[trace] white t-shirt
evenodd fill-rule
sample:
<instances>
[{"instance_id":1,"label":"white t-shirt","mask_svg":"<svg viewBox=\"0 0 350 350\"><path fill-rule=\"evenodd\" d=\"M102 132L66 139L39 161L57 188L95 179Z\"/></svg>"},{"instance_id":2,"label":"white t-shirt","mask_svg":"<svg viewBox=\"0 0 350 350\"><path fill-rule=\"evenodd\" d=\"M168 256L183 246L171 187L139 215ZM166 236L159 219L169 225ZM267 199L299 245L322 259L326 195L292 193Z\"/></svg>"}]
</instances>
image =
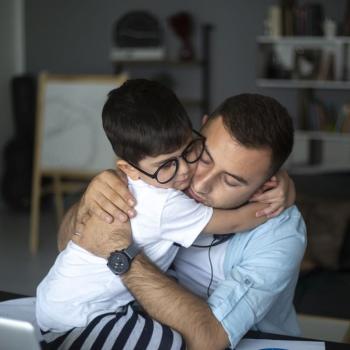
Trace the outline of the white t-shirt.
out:
<instances>
[{"instance_id":1,"label":"white t-shirt","mask_svg":"<svg viewBox=\"0 0 350 350\"><path fill-rule=\"evenodd\" d=\"M97 316L106 312L114 312L134 299L122 282L120 278L112 273L106 265L106 260L95 256L72 242L69 242L65 250L58 255L55 263L37 289L36 313L39 326L45 331L63 332L75 327L84 327ZM189 247L205 227L211 218L214 209L198 203L186 196L183 192L172 189L162 189L147 184L140 180L134 181L129 178L129 187L137 202L136 208L137 214L131 221L133 238L143 249L145 254L163 271L167 270L174 259L178 250L176 243L184 247Z\"/></svg>"}]
</instances>

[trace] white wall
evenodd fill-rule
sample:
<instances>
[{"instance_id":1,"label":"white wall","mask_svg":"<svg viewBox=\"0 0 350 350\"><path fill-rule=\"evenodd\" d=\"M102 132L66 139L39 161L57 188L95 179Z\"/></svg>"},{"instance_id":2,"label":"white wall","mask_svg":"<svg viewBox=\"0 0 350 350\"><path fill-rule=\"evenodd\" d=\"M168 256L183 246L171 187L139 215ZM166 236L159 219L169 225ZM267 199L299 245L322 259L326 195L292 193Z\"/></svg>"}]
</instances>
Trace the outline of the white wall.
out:
<instances>
[{"instance_id":1,"label":"white wall","mask_svg":"<svg viewBox=\"0 0 350 350\"><path fill-rule=\"evenodd\" d=\"M24 72L24 34L23 30L24 26L23 20L24 16L23 0L0 0L0 46L1 50L0 61L0 144L0 176L2 176L4 168L2 151L5 144L13 135L12 110L11 106L10 81L14 74L18 74Z\"/></svg>"}]
</instances>

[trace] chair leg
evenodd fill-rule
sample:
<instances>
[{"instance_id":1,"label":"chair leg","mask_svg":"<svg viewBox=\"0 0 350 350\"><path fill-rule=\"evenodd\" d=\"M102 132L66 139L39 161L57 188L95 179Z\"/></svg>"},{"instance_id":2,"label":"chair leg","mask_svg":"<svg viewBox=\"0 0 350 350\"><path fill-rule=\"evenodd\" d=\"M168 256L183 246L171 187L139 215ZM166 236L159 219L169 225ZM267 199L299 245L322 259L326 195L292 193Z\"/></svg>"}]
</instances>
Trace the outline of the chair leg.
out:
<instances>
[{"instance_id":1,"label":"chair leg","mask_svg":"<svg viewBox=\"0 0 350 350\"><path fill-rule=\"evenodd\" d=\"M54 182L53 186L55 202L56 211L56 215L58 226L61 222L63 217L64 211L63 192L61 179L59 175L55 175L53 180Z\"/></svg>"},{"instance_id":2,"label":"chair leg","mask_svg":"<svg viewBox=\"0 0 350 350\"><path fill-rule=\"evenodd\" d=\"M40 207L41 185L41 177L38 173L37 176L34 176L33 181L31 201L31 214L29 246L31 254L36 255L38 250L39 242L39 237Z\"/></svg>"}]
</instances>

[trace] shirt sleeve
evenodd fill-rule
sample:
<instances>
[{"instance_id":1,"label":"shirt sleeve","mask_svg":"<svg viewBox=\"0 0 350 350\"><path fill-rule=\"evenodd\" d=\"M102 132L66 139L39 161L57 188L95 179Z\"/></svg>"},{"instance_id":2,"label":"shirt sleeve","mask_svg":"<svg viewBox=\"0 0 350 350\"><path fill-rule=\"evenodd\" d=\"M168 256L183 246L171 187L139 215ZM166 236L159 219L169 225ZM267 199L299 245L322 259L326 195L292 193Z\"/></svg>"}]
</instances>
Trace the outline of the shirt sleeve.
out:
<instances>
[{"instance_id":1,"label":"shirt sleeve","mask_svg":"<svg viewBox=\"0 0 350 350\"><path fill-rule=\"evenodd\" d=\"M299 215L289 215L278 218L272 219L260 229L256 230L246 246L243 258L240 263L232 267L226 279L217 287L209 298L208 303L214 314L228 334L232 348L236 346L240 339L257 323L266 315L282 291L289 287L292 280L297 276L306 245L306 228L303 220L299 212ZM234 254L234 252L227 252L227 254Z\"/></svg>"},{"instance_id":2,"label":"shirt sleeve","mask_svg":"<svg viewBox=\"0 0 350 350\"><path fill-rule=\"evenodd\" d=\"M170 241L177 243L184 247L189 247L203 230L210 220L213 213L213 209L195 201L180 191L172 191L169 195L163 209L161 219L161 238Z\"/></svg>"},{"instance_id":3,"label":"shirt sleeve","mask_svg":"<svg viewBox=\"0 0 350 350\"><path fill-rule=\"evenodd\" d=\"M66 331L74 327L81 327L86 326L95 311L91 306L91 302L103 297L104 293L108 294L108 287L115 276L107 270L105 259L97 257L70 241L66 249L59 254L55 263L47 275L39 285L37 289L36 302L36 316L38 324L42 330L47 331L61 332Z\"/></svg>"}]
</instances>

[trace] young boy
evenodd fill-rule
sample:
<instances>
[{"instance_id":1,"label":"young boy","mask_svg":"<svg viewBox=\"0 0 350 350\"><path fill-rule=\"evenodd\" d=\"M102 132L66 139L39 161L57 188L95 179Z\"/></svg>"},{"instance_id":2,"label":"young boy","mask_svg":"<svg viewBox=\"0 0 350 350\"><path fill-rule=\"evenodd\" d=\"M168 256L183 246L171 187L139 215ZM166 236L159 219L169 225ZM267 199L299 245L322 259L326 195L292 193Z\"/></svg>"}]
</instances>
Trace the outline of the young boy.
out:
<instances>
[{"instance_id":1,"label":"young boy","mask_svg":"<svg viewBox=\"0 0 350 350\"><path fill-rule=\"evenodd\" d=\"M129 186L137 201L137 216L131 220L131 224L134 242L143 249L144 253L164 271L168 269L178 250L178 245L189 247L200 233L225 234L250 229L264 222L266 218L256 218L255 212L261 208L261 204L250 204L241 208L232 210L217 210L203 205L186 196L182 191L188 187L205 147L205 138L193 130L187 114L175 95L168 89L157 83L141 79L128 81L119 88L110 92L102 113L104 129L118 158L117 165L128 177ZM120 278L107 267L106 260L93 255L70 241L67 247L58 257L54 265L37 289L37 321L43 331L64 332L76 327L84 327L99 315L109 312L114 312L134 300Z\"/></svg>"}]
</instances>

